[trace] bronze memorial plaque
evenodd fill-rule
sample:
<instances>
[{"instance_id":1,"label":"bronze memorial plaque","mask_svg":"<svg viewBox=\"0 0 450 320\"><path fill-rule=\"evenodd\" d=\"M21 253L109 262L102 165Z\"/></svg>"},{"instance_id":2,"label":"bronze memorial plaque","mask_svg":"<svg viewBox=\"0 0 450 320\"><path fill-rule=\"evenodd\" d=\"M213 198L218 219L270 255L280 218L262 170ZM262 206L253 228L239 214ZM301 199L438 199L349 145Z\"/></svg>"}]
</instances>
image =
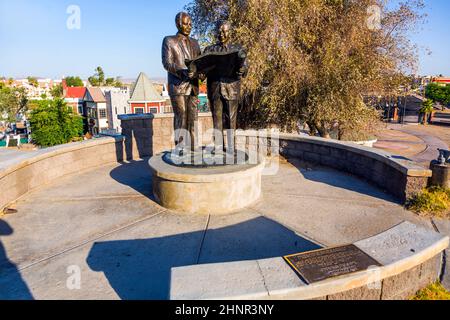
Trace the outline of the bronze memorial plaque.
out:
<instances>
[{"instance_id":1,"label":"bronze memorial plaque","mask_svg":"<svg viewBox=\"0 0 450 320\"><path fill-rule=\"evenodd\" d=\"M370 267L381 266L381 264L354 245L353 244L344 246L323 249L297 254L286 256L284 258L287 262L306 282L308 284L321 281L329 278L365 270Z\"/></svg>"}]
</instances>

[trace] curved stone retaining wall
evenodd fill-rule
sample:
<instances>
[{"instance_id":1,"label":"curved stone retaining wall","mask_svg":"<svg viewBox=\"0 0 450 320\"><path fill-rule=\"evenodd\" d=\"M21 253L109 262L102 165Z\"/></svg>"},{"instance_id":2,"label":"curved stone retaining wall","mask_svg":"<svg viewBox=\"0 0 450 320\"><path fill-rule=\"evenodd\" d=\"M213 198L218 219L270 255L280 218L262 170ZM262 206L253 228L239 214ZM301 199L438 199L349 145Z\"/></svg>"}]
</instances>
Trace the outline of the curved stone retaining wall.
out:
<instances>
[{"instance_id":1,"label":"curved stone retaining wall","mask_svg":"<svg viewBox=\"0 0 450 320\"><path fill-rule=\"evenodd\" d=\"M409 160L389 154L380 150L344 142L307 136L284 134L279 135L279 141L274 141L264 133L256 131L243 131L237 134L237 144L240 149L245 147L250 151L257 150L264 154L278 153L287 158L294 158L327 166L359 176L377 185L397 197L403 203L411 196L426 187L432 172ZM127 159L134 159L148 157L173 148L173 115L125 115L120 117L123 130L122 134L126 137L125 144L126 155ZM207 134L208 129L212 128L211 113L200 113L198 117L199 121L198 127L202 134L204 144L210 142L211 138Z\"/></svg>"},{"instance_id":2,"label":"curved stone retaining wall","mask_svg":"<svg viewBox=\"0 0 450 320\"><path fill-rule=\"evenodd\" d=\"M224 300L244 299L253 300L279 299L304 300L382 300L407 299L413 296L416 292L437 280L441 272L442 260L442 252L448 247L449 238L435 232L417 226L407 221L387 231L373 237L354 243L357 247L381 263L382 267L375 268L322 281L308 285L302 281L281 257L271 259L200 265L172 268L171 273L170 299L177 300L217 299Z\"/></svg>"},{"instance_id":3,"label":"curved stone retaining wall","mask_svg":"<svg viewBox=\"0 0 450 320\"><path fill-rule=\"evenodd\" d=\"M110 164L111 163L123 161L123 136L107 137L53 147L36 151L17 161L10 163L6 167L0 168L0 211L9 204L24 195L28 192L63 176L94 167Z\"/></svg>"},{"instance_id":4,"label":"curved stone retaining wall","mask_svg":"<svg viewBox=\"0 0 450 320\"><path fill-rule=\"evenodd\" d=\"M353 174L377 185L392 194L402 202L406 201L409 197L419 192L428 185L428 180L432 175L432 171L425 168L407 159L389 154L381 150L362 146L352 143L314 137L289 134L279 134L279 140L274 143L267 133L252 131L245 131L238 134L237 141L239 149L245 147L249 150L257 150L266 155L278 151L283 156L289 159L293 158L330 167Z\"/></svg>"}]
</instances>

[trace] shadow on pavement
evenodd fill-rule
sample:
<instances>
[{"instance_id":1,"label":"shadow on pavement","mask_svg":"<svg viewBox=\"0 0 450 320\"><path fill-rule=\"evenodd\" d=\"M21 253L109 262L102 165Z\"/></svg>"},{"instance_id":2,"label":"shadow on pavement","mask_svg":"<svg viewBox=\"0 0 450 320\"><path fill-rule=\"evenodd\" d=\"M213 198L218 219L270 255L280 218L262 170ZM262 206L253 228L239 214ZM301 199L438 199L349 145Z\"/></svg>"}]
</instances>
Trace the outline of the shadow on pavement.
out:
<instances>
[{"instance_id":1,"label":"shadow on pavement","mask_svg":"<svg viewBox=\"0 0 450 320\"><path fill-rule=\"evenodd\" d=\"M312 164L295 159L288 159L288 162L297 168L304 177L305 179L329 185L335 187L348 190L398 204L401 202L393 196L385 192L370 182L346 172L342 172L332 169Z\"/></svg>"},{"instance_id":2,"label":"shadow on pavement","mask_svg":"<svg viewBox=\"0 0 450 320\"><path fill-rule=\"evenodd\" d=\"M321 248L319 246L299 236L290 230L271 220L260 217L255 219L227 227L208 230L205 236L203 231L166 236L157 238L100 242L95 243L88 256L87 263L93 271L103 272L112 287L121 298L126 300L135 299L168 299L170 294L171 268L199 264L204 264L272 258ZM201 252L198 252L204 236L204 240Z\"/></svg>"},{"instance_id":3,"label":"shadow on pavement","mask_svg":"<svg viewBox=\"0 0 450 320\"><path fill-rule=\"evenodd\" d=\"M32 300L33 297L26 283L23 279L16 265L8 259L7 253L1 241L0 242L0 300ZM7 236L12 235L14 231L9 225L6 221L0 219L0 236Z\"/></svg>"},{"instance_id":4,"label":"shadow on pavement","mask_svg":"<svg viewBox=\"0 0 450 320\"><path fill-rule=\"evenodd\" d=\"M128 186L132 188L136 191L147 197L153 201L155 201L152 190L152 177L149 164L148 163L148 158L138 161L122 162L120 166L115 168L110 172L110 176L115 180L120 183Z\"/></svg>"}]
</instances>

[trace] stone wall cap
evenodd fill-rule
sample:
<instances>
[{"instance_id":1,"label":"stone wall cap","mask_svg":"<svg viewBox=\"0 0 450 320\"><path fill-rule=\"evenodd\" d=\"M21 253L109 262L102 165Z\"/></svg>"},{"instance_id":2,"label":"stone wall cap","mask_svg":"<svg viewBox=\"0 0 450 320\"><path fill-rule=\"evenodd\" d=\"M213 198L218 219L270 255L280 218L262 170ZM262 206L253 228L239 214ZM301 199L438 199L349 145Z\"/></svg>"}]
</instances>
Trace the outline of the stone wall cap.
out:
<instances>
[{"instance_id":1,"label":"stone wall cap","mask_svg":"<svg viewBox=\"0 0 450 320\"><path fill-rule=\"evenodd\" d=\"M118 119L122 121L133 120L155 119L170 118L174 118L174 114L173 113L155 114L150 113L148 114L132 114L118 115ZM199 117L212 117L212 113L208 112L197 113Z\"/></svg>"},{"instance_id":2,"label":"stone wall cap","mask_svg":"<svg viewBox=\"0 0 450 320\"><path fill-rule=\"evenodd\" d=\"M282 140L296 141L300 142L314 144L339 149L349 151L381 162L392 167L406 175L412 177L432 177L432 171L424 168L417 163L405 158L394 155L384 151L364 146L362 146L352 142L347 142L305 135L281 133L276 133L278 138ZM236 136L261 137L266 137L276 131L268 129L270 130L254 130L238 131Z\"/></svg>"},{"instance_id":3,"label":"stone wall cap","mask_svg":"<svg viewBox=\"0 0 450 320\"><path fill-rule=\"evenodd\" d=\"M40 149L31 153L26 155L26 157L19 158L9 162L7 166L3 168L0 168L0 179L13 172L36 162L62 154L71 152L77 150L95 147L95 146L119 142L121 142L124 140L124 136L115 136L113 137L109 136L105 136L100 138L96 138L88 140L60 145L47 148Z\"/></svg>"},{"instance_id":4,"label":"stone wall cap","mask_svg":"<svg viewBox=\"0 0 450 320\"><path fill-rule=\"evenodd\" d=\"M217 299L225 300L244 299L310 299L319 298L361 287L375 281L374 276L376 271L379 280L395 276L422 264L438 255L449 246L449 238L432 231L408 222L404 222L376 236L354 243L362 250L385 263L382 267L333 278L308 285L302 281L281 257L259 260L179 267L171 268L171 283L170 298L174 300ZM388 256L397 250L399 252L391 257Z\"/></svg>"}]
</instances>

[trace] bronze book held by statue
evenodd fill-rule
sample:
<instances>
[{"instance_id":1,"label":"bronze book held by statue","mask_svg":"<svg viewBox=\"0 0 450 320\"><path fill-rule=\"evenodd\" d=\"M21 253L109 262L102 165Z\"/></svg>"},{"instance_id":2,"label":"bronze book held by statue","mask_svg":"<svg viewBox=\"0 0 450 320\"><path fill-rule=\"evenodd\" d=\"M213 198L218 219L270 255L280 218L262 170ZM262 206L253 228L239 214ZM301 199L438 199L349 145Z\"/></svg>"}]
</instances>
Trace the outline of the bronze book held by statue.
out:
<instances>
[{"instance_id":1,"label":"bronze book held by statue","mask_svg":"<svg viewBox=\"0 0 450 320\"><path fill-rule=\"evenodd\" d=\"M231 78L235 77L239 70L244 64L246 57L246 53L242 50L235 50L227 52L212 52L204 54L197 58L193 60L186 60L186 65L188 68L189 72L192 72L196 74L204 74L207 76L211 76L212 74L227 78L227 77Z\"/></svg>"}]
</instances>

